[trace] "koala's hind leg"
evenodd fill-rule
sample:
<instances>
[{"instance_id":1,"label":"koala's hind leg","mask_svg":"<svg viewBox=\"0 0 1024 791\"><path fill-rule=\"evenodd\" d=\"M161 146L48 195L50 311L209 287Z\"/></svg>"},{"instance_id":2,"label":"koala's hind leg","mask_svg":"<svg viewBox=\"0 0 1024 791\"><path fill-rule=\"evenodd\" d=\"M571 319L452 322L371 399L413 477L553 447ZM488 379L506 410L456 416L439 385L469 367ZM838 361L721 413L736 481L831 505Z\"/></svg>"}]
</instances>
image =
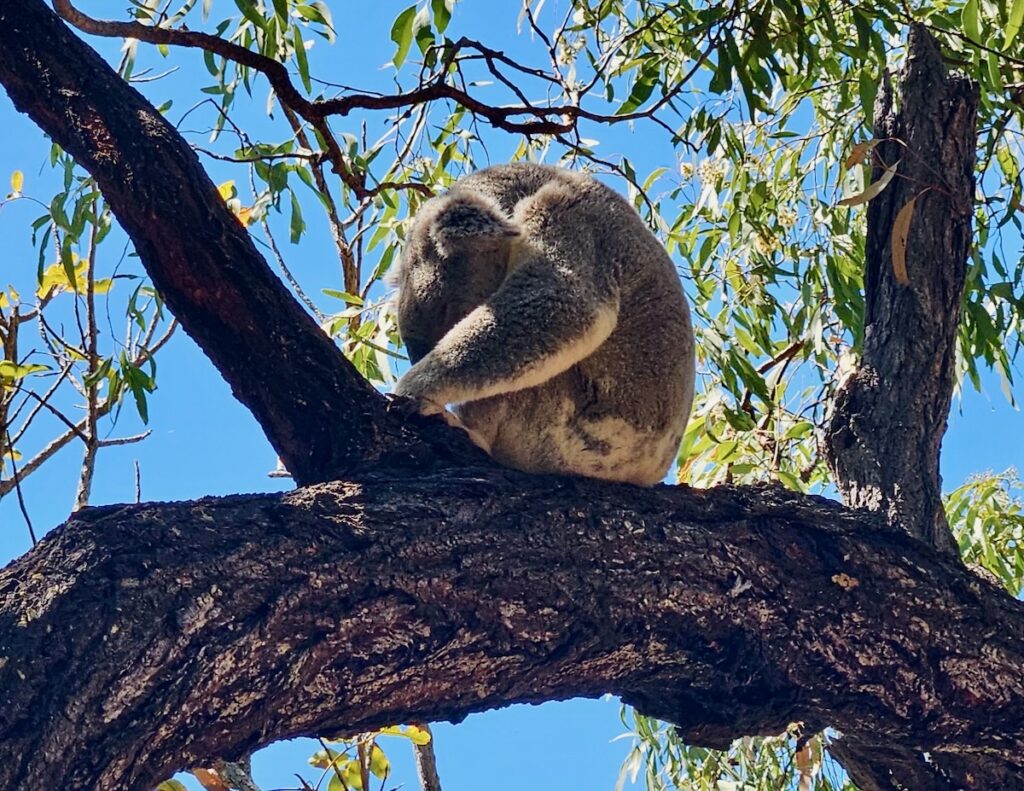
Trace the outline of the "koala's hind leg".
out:
<instances>
[{"instance_id":1,"label":"koala's hind leg","mask_svg":"<svg viewBox=\"0 0 1024 791\"><path fill-rule=\"evenodd\" d=\"M613 295L597 295L592 279L539 255L518 266L485 304L480 306L454 326L433 349L401 378L396 387L396 394L417 397L438 404L472 401L537 386L589 356L607 339L617 324L618 299Z\"/></svg>"}]
</instances>

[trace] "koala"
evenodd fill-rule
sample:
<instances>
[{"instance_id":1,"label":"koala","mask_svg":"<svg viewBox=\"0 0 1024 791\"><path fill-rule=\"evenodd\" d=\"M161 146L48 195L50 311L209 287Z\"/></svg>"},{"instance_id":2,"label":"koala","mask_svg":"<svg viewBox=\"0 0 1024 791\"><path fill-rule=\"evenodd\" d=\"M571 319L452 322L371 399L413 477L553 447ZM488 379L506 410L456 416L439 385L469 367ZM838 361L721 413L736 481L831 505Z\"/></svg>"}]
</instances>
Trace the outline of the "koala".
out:
<instances>
[{"instance_id":1,"label":"koala","mask_svg":"<svg viewBox=\"0 0 1024 791\"><path fill-rule=\"evenodd\" d=\"M397 383L394 393L416 399L422 414L443 413L453 404L452 424L461 425L498 463L529 472L571 474L651 486L663 479L674 460L691 409L695 376L694 336L687 301L671 259L628 201L588 175L549 166L521 163L486 168L455 183L448 193L425 202L414 218L394 277L399 332L413 365Z\"/></svg>"}]
</instances>

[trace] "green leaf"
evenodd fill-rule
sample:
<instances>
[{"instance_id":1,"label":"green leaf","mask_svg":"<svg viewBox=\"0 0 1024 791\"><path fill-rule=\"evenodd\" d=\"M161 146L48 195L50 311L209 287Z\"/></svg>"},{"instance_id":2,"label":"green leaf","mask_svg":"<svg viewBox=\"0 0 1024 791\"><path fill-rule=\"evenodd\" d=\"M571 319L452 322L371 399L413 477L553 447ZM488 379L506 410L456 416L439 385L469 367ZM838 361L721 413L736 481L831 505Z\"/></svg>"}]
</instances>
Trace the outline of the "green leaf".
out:
<instances>
[{"instance_id":1,"label":"green leaf","mask_svg":"<svg viewBox=\"0 0 1024 791\"><path fill-rule=\"evenodd\" d=\"M273 0L273 3L276 15L282 23L287 24L288 16L288 9L287 0Z\"/></svg>"},{"instance_id":2,"label":"green leaf","mask_svg":"<svg viewBox=\"0 0 1024 791\"><path fill-rule=\"evenodd\" d=\"M299 26L293 27L293 43L296 63L304 88L308 93L312 91L307 53L304 44Z\"/></svg>"},{"instance_id":3,"label":"green leaf","mask_svg":"<svg viewBox=\"0 0 1024 791\"><path fill-rule=\"evenodd\" d=\"M290 230L290 241L294 244L298 243L306 227L304 221L300 204L294 192L291 192L291 207Z\"/></svg>"},{"instance_id":4,"label":"green leaf","mask_svg":"<svg viewBox=\"0 0 1024 791\"><path fill-rule=\"evenodd\" d=\"M396 69L400 68L407 56L413 39L413 24L416 14L416 6L410 6L397 17L391 29L391 40L398 46L392 61Z\"/></svg>"},{"instance_id":5,"label":"green leaf","mask_svg":"<svg viewBox=\"0 0 1024 791\"><path fill-rule=\"evenodd\" d=\"M660 61L651 57L643 65L630 94L626 101L616 110L615 115L623 115L632 113L645 103L652 93L657 83L661 73Z\"/></svg>"},{"instance_id":6,"label":"green leaf","mask_svg":"<svg viewBox=\"0 0 1024 791\"><path fill-rule=\"evenodd\" d=\"M261 30L265 29L267 20L263 16L254 3L250 0L235 0L235 3L245 18L252 22L255 26Z\"/></svg>"},{"instance_id":7,"label":"green leaf","mask_svg":"<svg viewBox=\"0 0 1024 791\"><path fill-rule=\"evenodd\" d=\"M877 82L867 69L863 69L859 76L858 86L859 96L863 110L866 125L870 128L872 124L874 115L874 105L877 92Z\"/></svg>"},{"instance_id":8,"label":"green leaf","mask_svg":"<svg viewBox=\"0 0 1024 791\"><path fill-rule=\"evenodd\" d=\"M187 791L187 787L175 779L171 779L161 783L156 787L156 791Z\"/></svg>"},{"instance_id":9,"label":"green leaf","mask_svg":"<svg viewBox=\"0 0 1024 791\"><path fill-rule=\"evenodd\" d=\"M438 33L443 34L447 27L451 18L451 14L454 4L454 0L431 0L431 6L434 23L437 29Z\"/></svg>"},{"instance_id":10,"label":"green leaf","mask_svg":"<svg viewBox=\"0 0 1024 791\"><path fill-rule=\"evenodd\" d=\"M1024 21L1024 0L1014 0L1009 15L1009 20L1006 27L1002 49L1007 49L1014 40L1020 30L1021 26Z\"/></svg>"},{"instance_id":11,"label":"green leaf","mask_svg":"<svg viewBox=\"0 0 1024 791\"><path fill-rule=\"evenodd\" d=\"M968 0L963 9L962 14L962 23L964 31L974 42L982 43L980 28L979 9L978 0Z\"/></svg>"}]
</instances>

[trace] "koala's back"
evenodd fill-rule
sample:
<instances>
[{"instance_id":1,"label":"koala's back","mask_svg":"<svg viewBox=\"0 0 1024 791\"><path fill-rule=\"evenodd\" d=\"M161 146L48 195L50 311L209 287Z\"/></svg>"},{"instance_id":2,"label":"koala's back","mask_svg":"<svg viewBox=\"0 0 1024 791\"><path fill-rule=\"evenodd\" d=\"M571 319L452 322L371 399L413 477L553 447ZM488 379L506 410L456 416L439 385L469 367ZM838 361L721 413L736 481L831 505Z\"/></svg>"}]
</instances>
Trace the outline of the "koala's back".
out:
<instances>
[{"instance_id":1,"label":"koala's back","mask_svg":"<svg viewBox=\"0 0 1024 791\"><path fill-rule=\"evenodd\" d=\"M689 310L676 270L664 249L626 199L589 176L551 167L527 164L513 164L486 169L459 181L455 189L478 192L496 201L520 229L521 237L511 254L510 272L522 262L540 258L556 267L575 268L574 287L594 290L595 295L613 294L618 303L612 332L591 355L537 386L457 405L457 412L465 424L489 440L493 457L509 466L535 472L569 472L600 478L650 484L662 480L674 459L690 412L694 385L694 344ZM535 308L543 311L545 295L539 294Z\"/></svg>"}]
</instances>

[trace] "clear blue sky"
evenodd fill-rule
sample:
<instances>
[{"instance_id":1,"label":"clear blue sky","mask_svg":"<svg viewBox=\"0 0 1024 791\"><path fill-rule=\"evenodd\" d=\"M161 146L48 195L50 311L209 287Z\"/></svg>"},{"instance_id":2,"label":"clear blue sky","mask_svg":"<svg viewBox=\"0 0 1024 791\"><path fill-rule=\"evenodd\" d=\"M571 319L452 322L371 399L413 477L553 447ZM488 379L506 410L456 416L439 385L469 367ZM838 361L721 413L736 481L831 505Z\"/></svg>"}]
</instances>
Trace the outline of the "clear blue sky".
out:
<instances>
[{"instance_id":1,"label":"clear blue sky","mask_svg":"<svg viewBox=\"0 0 1024 791\"><path fill-rule=\"evenodd\" d=\"M274 453L247 411L233 400L226 385L193 343L180 332L159 358L159 388L150 405L152 437L140 444L103 451L94 484L94 505L134 498L134 461L140 462L144 500L183 500L205 495L286 489L286 482L266 477L276 462ZM622 732L618 700L556 702L539 707L520 706L473 716L458 726L440 725L436 729L441 775L446 791L518 791L523 788L612 789L630 741L610 741ZM970 473L1024 466L1024 418L1007 404L994 377L986 377L984 393L968 392L955 404L943 452L943 472L947 490L961 483ZM368 88L388 89L389 71L379 68L391 57L390 24L407 3L390 1L335 3L340 40L330 51L321 40L314 46L314 71L324 78ZM0 91L0 128L4 129L0 158L0 191L6 193L9 174L17 168L25 173L25 192L48 200L60 181L46 163L49 145ZM28 481L23 489L37 532L44 532L64 520L72 503L81 450L73 444ZM30 244L29 223L40 214L39 208L21 200L0 209L0 241L4 250L0 284L14 283L24 293L32 292L37 258ZM514 52L527 43L514 37L519 3L467 0L458 7L448 35L466 35ZM302 771L315 745L309 741L278 744L256 755L256 777L264 789L295 786L293 771ZM172 95L178 100L169 115L175 121L194 100L196 79L206 82L198 54L176 51L170 61L184 67L167 81L139 86L157 104ZM306 215L312 226L303 251L319 251L302 265L300 277L314 288L337 287L337 264L329 239L312 208ZM654 147L624 127L602 132L602 151L628 153L641 171L675 163L670 150ZM28 549L28 535L13 495L0 502L0 563L13 559ZM393 785L416 788L407 746L395 740L389 754L397 765ZM115 434L132 434L142 427L127 407ZM263 124L259 116L266 84L257 80L255 124ZM215 162L210 167L216 182L237 175ZM115 264L121 243L106 244L107 266ZM83 7L105 14L121 8L95 1ZM100 41L102 51L115 58L118 46ZM506 143L493 142L491 154L499 157ZM353 8L352 20L341 19L341 8ZM147 61L162 70L159 57ZM293 249L284 251L298 261Z\"/></svg>"}]
</instances>

